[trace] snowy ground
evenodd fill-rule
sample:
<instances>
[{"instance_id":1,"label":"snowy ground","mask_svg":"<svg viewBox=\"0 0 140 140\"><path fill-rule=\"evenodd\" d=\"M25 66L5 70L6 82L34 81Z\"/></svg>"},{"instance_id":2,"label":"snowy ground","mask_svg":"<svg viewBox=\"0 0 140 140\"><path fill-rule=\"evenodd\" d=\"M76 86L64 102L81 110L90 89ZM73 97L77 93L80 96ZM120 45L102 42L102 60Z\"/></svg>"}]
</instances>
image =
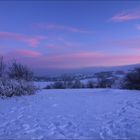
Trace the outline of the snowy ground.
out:
<instances>
[{"instance_id":1,"label":"snowy ground","mask_svg":"<svg viewBox=\"0 0 140 140\"><path fill-rule=\"evenodd\" d=\"M62 90L43 90L39 93L31 96L15 97L7 99L0 99L0 139L58 139L73 139L71 138L80 139L119 139L129 139L140 138L140 91L134 91L106 89L66 89Z\"/></svg>"},{"instance_id":2,"label":"snowy ground","mask_svg":"<svg viewBox=\"0 0 140 140\"><path fill-rule=\"evenodd\" d=\"M54 83L54 82L49 81L47 82L34 82L34 85L40 88L41 89L45 88L45 87Z\"/></svg>"}]
</instances>

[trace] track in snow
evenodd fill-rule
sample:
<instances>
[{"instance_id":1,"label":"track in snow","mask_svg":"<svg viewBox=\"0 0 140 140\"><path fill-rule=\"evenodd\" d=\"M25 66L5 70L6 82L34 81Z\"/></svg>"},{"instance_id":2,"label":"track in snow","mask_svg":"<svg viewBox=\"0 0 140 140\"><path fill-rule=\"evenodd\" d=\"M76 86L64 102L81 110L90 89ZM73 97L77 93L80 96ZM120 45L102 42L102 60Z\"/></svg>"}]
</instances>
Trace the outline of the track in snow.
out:
<instances>
[{"instance_id":1,"label":"track in snow","mask_svg":"<svg viewBox=\"0 0 140 140\"><path fill-rule=\"evenodd\" d=\"M0 139L11 139L13 138L18 139L22 138L23 139L69 139L67 138L85 139L92 138L105 139L109 138L114 139L125 139L140 138L140 92L138 91L117 90L109 89L70 89L68 90L43 90L39 93L35 95L29 96L15 97L4 100L0 99Z\"/></svg>"}]
</instances>

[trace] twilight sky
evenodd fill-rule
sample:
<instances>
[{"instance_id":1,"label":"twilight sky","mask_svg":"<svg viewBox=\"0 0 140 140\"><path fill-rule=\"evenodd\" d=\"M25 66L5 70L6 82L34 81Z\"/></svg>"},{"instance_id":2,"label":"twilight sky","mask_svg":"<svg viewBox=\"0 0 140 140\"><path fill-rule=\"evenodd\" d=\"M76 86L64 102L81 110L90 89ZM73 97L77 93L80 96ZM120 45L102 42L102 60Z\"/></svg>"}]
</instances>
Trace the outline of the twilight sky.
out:
<instances>
[{"instance_id":1,"label":"twilight sky","mask_svg":"<svg viewBox=\"0 0 140 140\"><path fill-rule=\"evenodd\" d=\"M74 1L74 0L65 2L65 1L58 2L54 1L46 1L36 1L17 1L13 2L7 1L0 1L0 55L3 55L7 61L8 61L14 58L26 64L35 68L77 68L95 66L110 66L140 63L140 2L136 1L115 2L107 1L103 2L89 1Z\"/></svg>"}]
</instances>

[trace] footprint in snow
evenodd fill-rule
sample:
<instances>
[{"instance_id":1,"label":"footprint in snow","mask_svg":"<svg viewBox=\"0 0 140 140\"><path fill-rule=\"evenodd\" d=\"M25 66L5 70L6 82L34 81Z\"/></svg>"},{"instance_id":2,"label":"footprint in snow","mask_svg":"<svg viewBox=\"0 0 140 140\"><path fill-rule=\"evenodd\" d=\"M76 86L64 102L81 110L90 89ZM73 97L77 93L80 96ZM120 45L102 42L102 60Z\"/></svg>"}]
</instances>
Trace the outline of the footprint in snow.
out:
<instances>
[{"instance_id":1,"label":"footprint in snow","mask_svg":"<svg viewBox=\"0 0 140 140\"><path fill-rule=\"evenodd\" d=\"M52 107L57 107L59 105L57 104L53 104Z\"/></svg>"},{"instance_id":2,"label":"footprint in snow","mask_svg":"<svg viewBox=\"0 0 140 140\"><path fill-rule=\"evenodd\" d=\"M24 130L26 130L30 129L30 125L26 124L21 125L23 126Z\"/></svg>"}]
</instances>

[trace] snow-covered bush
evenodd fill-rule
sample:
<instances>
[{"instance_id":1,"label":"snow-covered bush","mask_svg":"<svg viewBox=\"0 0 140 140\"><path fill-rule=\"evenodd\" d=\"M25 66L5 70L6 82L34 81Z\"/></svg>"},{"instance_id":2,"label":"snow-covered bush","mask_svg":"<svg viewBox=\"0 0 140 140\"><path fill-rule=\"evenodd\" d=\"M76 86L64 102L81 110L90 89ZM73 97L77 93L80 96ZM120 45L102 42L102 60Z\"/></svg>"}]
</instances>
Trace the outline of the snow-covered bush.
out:
<instances>
[{"instance_id":1,"label":"snow-covered bush","mask_svg":"<svg viewBox=\"0 0 140 140\"><path fill-rule=\"evenodd\" d=\"M66 88L72 88L73 84L74 77L70 75L64 74L62 75L61 76L61 83L63 83L63 87Z\"/></svg>"},{"instance_id":2,"label":"snow-covered bush","mask_svg":"<svg viewBox=\"0 0 140 140\"><path fill-rule=\"evenodd\" d=\"M0 96L3 97L9 97L16 96L27 95L31 95L35 93L37 89L32 82L28 82L24 80L20 80L6 79L2 79L1 77L0 82Z\"/></svg>"},{"instance_id":3,"label":"snow-covered bush","mask_svg":"<svg viewBox=\"0 0 140 140\"><path fill-rule=\"evenodd\" d=\"M0 97L8 97L24 95L30 95L35 93L37 89L34 85L32 81L33 77L33 73L25 66L15 61L12 64L9 68L6 74L5 71L5 65L3 61L3 57L1 57L0 60Z\"/></svg>"},{"instance_id":4,"label":"snow-covered bush","mask_svg":"<svg viewBox=\"0 0 140 140\"><path fill-rule=\"evenodd\" d=\"M79 88L83 88L86 86L79 81L81 80L74 80L72 81L57 81L50 85L48 85L44 88L47 89L66 89Z\"/></svg>"},{"instance_id":5,"label":"snow-covered bush","mask_svg":"<svg viewBox=\"0 0 140 140\"><path fill-rule=\"evenodd\" d=\"M116 89L122 89L124 83L124 79L122 78L117 78L119 79L115 79L113 85L112 83L111 88Z\"/></svg>"}]
</instances>

